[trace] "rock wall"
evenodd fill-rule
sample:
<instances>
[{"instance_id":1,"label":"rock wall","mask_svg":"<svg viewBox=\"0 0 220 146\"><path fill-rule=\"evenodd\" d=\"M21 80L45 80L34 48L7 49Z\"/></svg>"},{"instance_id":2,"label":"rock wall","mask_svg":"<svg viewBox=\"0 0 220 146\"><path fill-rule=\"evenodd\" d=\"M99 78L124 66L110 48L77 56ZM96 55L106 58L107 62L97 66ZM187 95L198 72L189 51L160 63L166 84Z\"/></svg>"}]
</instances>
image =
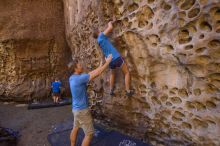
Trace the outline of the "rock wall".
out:
<instances>
[{"instance_id":1,"label":"rock wall","mask_svg":"<svg viewBox=\"0 0 220 146\"><path fill-rule=\"evenodd\" d=\"M88 70L95 68L99 65L101 54L100 50L96 42L91 35L91 27L105 28L108 21L114 17L118 20L114 25L115 29L111 37L114 44L123 56L124 56L132 75L132 86L136 91L135 97L130 98L126 97L124 91L124 82L122 73L119 70L116 86L116 97L109 97L109 73L108 71L89 86L89 92L91 100L91 106L97 119L104 123L144 140L150 142L154 145L220 145L220 58L220 0L99 0L95 1L81 0L64 0L66 30L67 38L74 57L80 57L86 65Z\"/></svg>"},{"instance_id":2,"label":"rock wall","mask_svg":"<svg viewBox=\"0 0 220 146\"><path fill-rule=\"evenodd\" d=\"M48 96L50 92L50 84L54 77L57 76L64 81L64 86L68 86L67 82L66 64L71 55L65 39L65 29L63 5L63 0L34 0L30 1L26 0L8 0L6 1L2 0L0 3L0 72L0 99L3 100L26 101L44 98Z\"/></svg>"}]
</instances>

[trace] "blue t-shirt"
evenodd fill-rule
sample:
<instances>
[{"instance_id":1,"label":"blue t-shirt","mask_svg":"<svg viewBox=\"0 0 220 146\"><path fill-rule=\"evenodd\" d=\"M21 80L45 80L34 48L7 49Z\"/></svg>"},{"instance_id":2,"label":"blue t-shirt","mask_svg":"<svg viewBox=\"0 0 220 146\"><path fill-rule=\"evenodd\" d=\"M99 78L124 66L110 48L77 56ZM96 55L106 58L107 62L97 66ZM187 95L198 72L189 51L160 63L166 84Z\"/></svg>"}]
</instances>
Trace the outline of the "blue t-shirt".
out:
<instances>
[{"instance_id":1,"label":"blue t-shirt","mask_svg":"<svg viewBox=\"0 0 220 146\"><path fill-rule=\"evenodd\" d=\"M74 75L70 76L69 80L70 86L72 97L72 110L75 111L84 109L88 108L88 103L87 88L87 84L89 80L90 77L89 74L72 74Z\"/></svg>"},{"instance_id":2,"label":"blue t-shirt","mask_svg":"<svg viewBox=\"0 0 220 146\"><path fill-rule=\"evenodd\" d=\"M99 46L100 46L105 57L108 57L111 53L112 55L112 61L113 61L119 57L120 57L120 54L112 44L109 40L107 36L106 36L102 31L100 35L99 35L97 39Z\"/></svg>"},{"instance_id":3,"label":"blue t-shirt","mask_svg":"<svg viewBox=\"0 0 220 146\"><path fill-rule=\"evenodd\" d=\"M55 93L59 93L60 92L61 82L55 81L56 82L52 82L52 92Z\"/></svg>"}]
</instances>

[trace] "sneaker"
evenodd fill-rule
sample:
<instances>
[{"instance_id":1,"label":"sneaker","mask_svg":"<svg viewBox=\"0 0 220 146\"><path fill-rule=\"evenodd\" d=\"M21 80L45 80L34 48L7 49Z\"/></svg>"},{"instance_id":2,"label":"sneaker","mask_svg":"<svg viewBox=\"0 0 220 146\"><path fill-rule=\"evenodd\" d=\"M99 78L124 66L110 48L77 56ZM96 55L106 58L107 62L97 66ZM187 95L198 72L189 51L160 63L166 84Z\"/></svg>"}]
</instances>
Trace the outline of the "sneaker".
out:
<instances>
[{"instance_id":1,"label":"sneaker","mask_svg":"<svg viewBox=\"0 0 220 146\"><path fill-rule=\"evenodd\" d=\"M114 94L114 90L111 90L110 93L111 97L112 96L116 95Z\"/></svg>"},{"instance_id":2,"label":"sneaker","mask_svg":"<svg viewBox=\"0 0 220 146\"><path fill-rule=\"evenodd\" d=\"M134 90L132 90L128 91L130 92L126 91L126 96L131 97L133 94L134 96Z\"/></svg>"}]
</instances>

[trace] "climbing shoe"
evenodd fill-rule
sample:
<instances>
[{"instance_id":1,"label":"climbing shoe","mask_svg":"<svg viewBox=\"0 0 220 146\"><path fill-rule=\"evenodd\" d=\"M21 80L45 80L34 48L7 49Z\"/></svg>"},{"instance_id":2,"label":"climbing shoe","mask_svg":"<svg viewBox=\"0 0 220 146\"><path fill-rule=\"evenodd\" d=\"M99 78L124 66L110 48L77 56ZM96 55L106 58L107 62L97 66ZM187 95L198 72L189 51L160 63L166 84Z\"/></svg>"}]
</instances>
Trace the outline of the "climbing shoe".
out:
<instances>
[{"instance_id":1,"label":"climbing shoe","mask_svg":"<svg viewBox=\"0 0 220 146\"><path fill-rule=\"evenodd\" d=\"M126 96L131 97L133 94L134 96L134 90L129 90L131 91L126 91Z\"/></svg>"},{"instance_id":2,"label":"climbing shoe","mask_svg":"<svg viewBox=\"0 0 220 146\"><path fill-rule=\"evenodd\" d=\"M112 96L116 95L114 93L114 89L111 89L110 94Z\"/></svg>"}]
</instances>

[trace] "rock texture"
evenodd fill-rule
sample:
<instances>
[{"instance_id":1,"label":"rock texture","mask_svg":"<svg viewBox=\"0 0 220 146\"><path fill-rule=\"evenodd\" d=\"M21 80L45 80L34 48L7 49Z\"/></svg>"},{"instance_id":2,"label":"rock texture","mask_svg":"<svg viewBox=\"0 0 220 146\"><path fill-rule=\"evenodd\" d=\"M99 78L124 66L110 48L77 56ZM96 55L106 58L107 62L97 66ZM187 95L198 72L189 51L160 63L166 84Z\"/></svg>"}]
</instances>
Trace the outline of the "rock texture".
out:
<instances>
[{"instance_id":1,"label":"rock texture","mask_svg":"<svg viewBox=\"0 0 220 146\"><path fill-rule=\"evenodd\" d=\"M47 97L49 93L50 83L55 76L60 77L66 87L68 84L68 76L66 64L71 56L81 58L86 65L87 71L99 67L101 56L100 49L91 35L91 28L96 27L104 29L108 21L114 17L119 20L114 24L115 28L111 37L114 44L120 52L124 56L132 75L132 86L137 93L131 98L126 98L124 91L124 80L121 72L117 71L116 97L109 97L109 75L108 71L89 85L89 91L91 108L98 121L120 130L155 145L220 145L220 47L220 0L89 0L30 0L1 0L0 6L0 100L27 101ZM66 41L71 49L70 53ZM67 36L65 40L65 27Z\"/></svg>"},{"instance_id":2,"label":"rock texture","mask_svg":"<svg viewBox=\"0 0 220 146\"><path fill-rule=\"evenodd\" d=\"M67 80L66 73L66 64L71 55L65 39L65 30L63 6L62 0L34 0L30 1L26 0L8 0L6 1L2 0L0 3L0 72L0 92L1 100L29 101L30 100L44 98L48 96L50 91L50 83L55 76L58 76L63 81ZM64 83L65 87L67 84L65 81Z\"/></svg>"},{"instance_id":3,"label":"rock texture","mask_svg":"<svg viewBox=\"0 0 220 146\"><path fill-rule=\"evenodd\" d=\"M88 70L97 67L100 61L101 53L96 41L91 37L91 27L98 27L102 30L111 18L115 17L118 21L114 24L115 28L111 37L114 44L124 57L129 66L132 76L132 86L136 91L135 97L129 98L125 97L124 90L124 81L121 72L118 72L115 97L109 97L109 81L108 76L109 72L90 84L89 90L91 105L98 120L110 125L146 141L150 142L154 145L220 145L220 59L220 0L99 0L95 1L81 0L64 0L66 30L67 38L74 57L80 57L84 62Z\"/></svg>"}]
</instances>

